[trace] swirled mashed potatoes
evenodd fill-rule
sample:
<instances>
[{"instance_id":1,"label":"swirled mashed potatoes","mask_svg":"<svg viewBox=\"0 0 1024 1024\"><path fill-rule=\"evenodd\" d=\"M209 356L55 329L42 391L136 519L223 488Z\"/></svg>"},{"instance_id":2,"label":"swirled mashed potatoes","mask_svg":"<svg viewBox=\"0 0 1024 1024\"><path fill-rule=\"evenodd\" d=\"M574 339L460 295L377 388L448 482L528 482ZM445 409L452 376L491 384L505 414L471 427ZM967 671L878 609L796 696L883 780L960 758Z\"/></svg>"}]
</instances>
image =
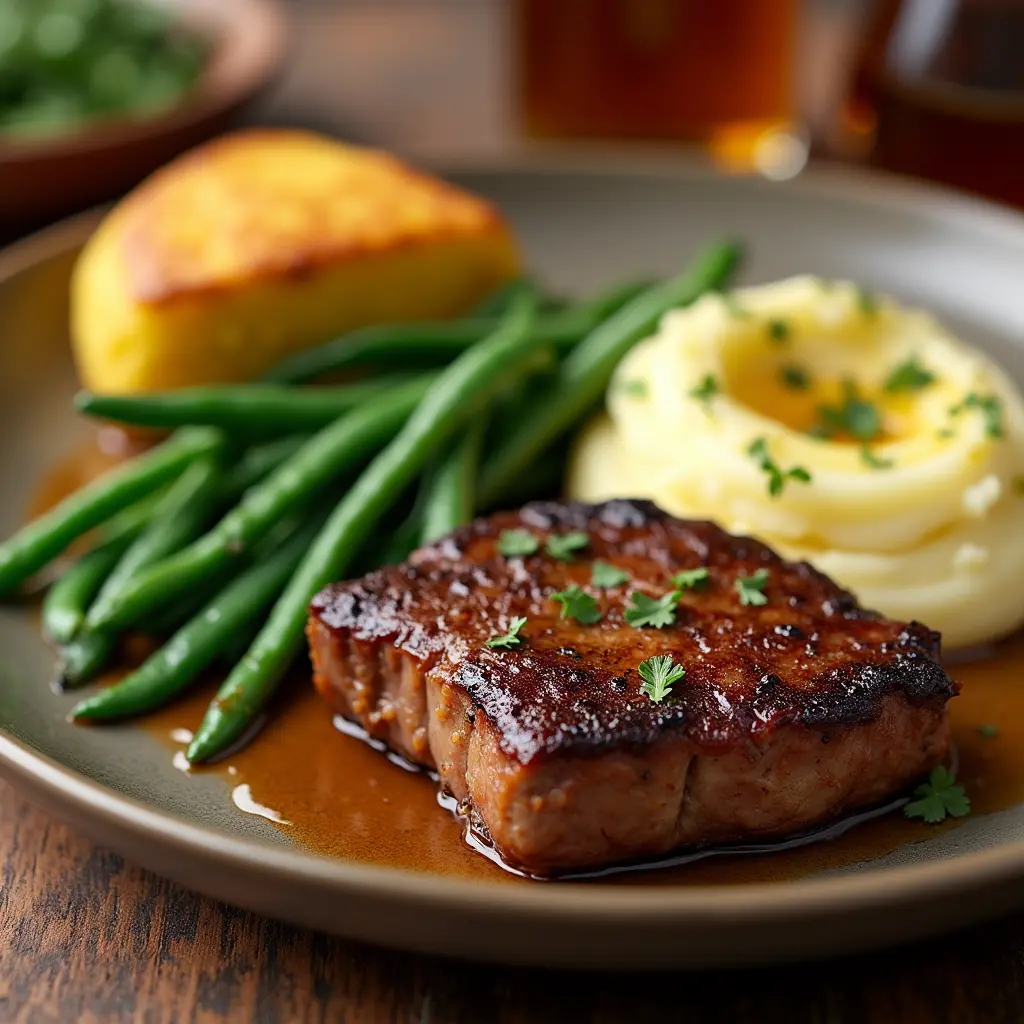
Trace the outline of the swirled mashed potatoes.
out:
<instances>
[{"instance_id":1,"label":"swirled mashed potatoes","mask_svg":"<svg viewBox=\"0 0 1024 1024\"><path fill-rule=\"evenodd\" d=\"M647 497L678 516L713 519L731 531L758 536L790 558L805 559L855 593L862 603L898 619L917 619L942 632L948 647L968 647L1005 634L1024 622L1024 403L1014 384L987 357L950 335L929 315L864 292L853 285L803 277L723 295L707 295L690 308L669 313L654 336L639 344L620 365L608 394L607 411L584 430L574 451L569 484L573 497L594 501L620 496Z\"/></svg>"}]
</instances>

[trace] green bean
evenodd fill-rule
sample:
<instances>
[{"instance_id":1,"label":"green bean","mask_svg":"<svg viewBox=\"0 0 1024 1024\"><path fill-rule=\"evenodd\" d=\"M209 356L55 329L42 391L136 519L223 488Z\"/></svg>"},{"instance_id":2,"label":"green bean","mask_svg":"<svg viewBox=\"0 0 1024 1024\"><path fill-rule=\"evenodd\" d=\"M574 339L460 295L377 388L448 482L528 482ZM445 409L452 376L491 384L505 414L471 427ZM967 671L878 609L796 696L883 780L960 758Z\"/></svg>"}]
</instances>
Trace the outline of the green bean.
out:
<instances>
[{"instance_id":1,"label":"green bean","mask_svg":"<svg viewBox=\"0 0 1024 1024\"><path fill-rule=\"evenodd\" d=\"M397 385L409 379L408 375L394 375L332 388L299 388L282 385L253 383L194 387L143 395L98 395L82 391L75 399L76 408L85 414L103 419L140 426L166 428L194 425L216 427L250 437L310 432L320 429L357 406L377 399Z\"/></svg>"},{"instance_id":2,"label":"green bean","mask_svg":"<svg viewBox=\"0 0 1024 1024\"><path fill-rule=\"evenodd\" d=\"M66 549L76 539L176 476L192 461L220 445L220 433L201 430L181 431L162 444L120 466L66 498L53 508L24 527L0 546L0 594L8 594Z\"/></svg>"},{"instance_id":3,"label":"green bean","mask_svg":"<svg viewBox=\"0 0 1024 1024\"><path fill-rule=\"evenodd\" d=\"M415 488L415 496L411 506L401 498L396 500L387 515L378 520L373 539L361 548L359 555L351 564L346 571L355 577L374 571L384 566L391 566L403 563L419 545L423 526L423 513L429 497L431 478L425 473Z\"/></svg>"},{"instance_id":4,"label":"green bean","mask_svg":"<svg viewBox=\"0 0 1024 1024\"><path fill-rule=\"evenodd\" d=\"M559 369L553 385L528 408L517 427L505 436L497 451L488 458L479 486L480 507L489 507L498 502L545 449L574 426L602 396L617 365L638 340L649 334L668 310L691 303L708 290L720 287L732 271L739 257L739 248L733 244L717 244L704 250L690 268L674 279L651 287L602 323L569 354Z\"/></svg>"},{"instance_id":5,"label":"green bean","mask_svg":"<svg viewBox=\"0 0 1024 1024\"><path fill-rule=\"evenodd\" d=\"M354 331L318 346L304 350L282 361L263 376L264 382L280 384L300 384L329 373L374 364L393 365L398 361L414 361L417 366L442 363L479 341L497 322L492 318L475 318L449 322L432 322L386 325L374 325Z\"/></svg>"},{"instance_id":6,"label":"green bean","mask_svg":"<svg viewBox=\"0 0 1024 1024\"><path fill-rule=\"evenodd\" d=\"M283 384L303 383L324 374L374 363L390 364L399 359L438 365L457 357L491 333L499 323L495 318L475 317L451 322L410 324L378 325L359 330L297 354L277 365L263 379L269 382ZM613 287L589 301L559 312L537 317L534 328L539 340L561 351L570 349L607 317L633 299L648 286L643 281Z\"/></svg>"},{"instance_id":7,"label":"green bean","mask_svg":"<svg viewBox=\"0 0 1024 1024\"><path fill-rule=\"evenodd\" d=\"M532 368L537 336L532 329L535 301L528 293L518 299L498 329L490 337L458 358L442 375L392 442L373 459L333 512L275 606L250 649L219 690L186 754L192 763L210 759L240 737L269 698L302 646L307 605L316 592L346 569L385 510L414 481L427 459L461 427L479 415L497 390Z\"/></svg>"},{"instance_id":8,"label":"green bean","mask_svg":"<svg viewBox=\"0 0 1024 1024\"><path fill-rule=\"evenodd\" d=\"M154 496L148 496L115 516L102 528L97 544L78 559L49 587L42 606L42 618L46 634L56 643L68 643L84 622L88 607L111 570L136 537L143 531L156 505Z\"/></svg>"},{"instance_id":9,"label":"green bean","mask_svg":"<svg viewBox=\"0 0 1024 1024\"><path fill-rule=\"evenodd\" d=\"M82 629L89 605L107 575L104 571L89 590L81 592L81 598L74 614L77 633L73 639L58 637L49 630L55 639L63 643L60 658L61 673L65 686L76 686L91 680L107 665L116 648L116 637L110 633L101 634L89 629ZM219 489L218 502L221 506L232 505L251 486L258 482L298 449L304 438L291 437L249 449L224 475ZM190 599L179 601L147 620L145 632L155 635L163 635L172 632L222 587L230 575L224 573L211 577ZM136 529L128 542L136 536L150 519L157 505L156 496L150 496L113 518L102 530L105 537L112 534L121 518L134 515ZM77 563L53 587L46 600L76 572ZM44 622L46 618L46 607L44 603Z\"/></svg>"},{"instance_id":10,"label":"green bean","mask_svg":"<svg viewBox=\"0 0 1024 1024\"><path fill-rule=\"evenodd\" d=\"M231 561L204 578L194 587L174 601L166 605L147 617L139 629L147 635L160 637L172 635L222 590L262 552L273 550L305 520L308 510L301 508L296 512L276 523L245 557ZM332 490L319 497L317 506L330 507L336 496ZM241 653L249 646L247 641Z\"/></svg>"},{"instance_id":11,"label":"green bean","mask_svg":"<svg viewBox=\"0 0 1024 1024\"><path fill-rule=\"evenodd\" d=\"M166 637L172 634L194 615L210 600L248 566L247 560L242 559L223 566L173 602L159 609L138 625L137 630L149 636Z\"/></svg>"},{"instance_id":12,"label":"green bean","mask_svg":"<svg viewBox=\"0 0 1024 1024\"><path fill-rule=\"evenodd\" d=\"M176 632L191 619L233 580L241 570L247 568L246 559L222 567L176 601L146 619L143 632L151 636L168 636ZM117 636L115 632L83 629L70 643L62 647L60 659L61 680L65 688L77 687L92 679L107 667L117 648ZM287 519L276 524L254 551L254 557L256 552L272 550L295 529L296 523Z\"/></svg>"},{"instance_id":13,"label":"green bean","mask_svg":"<svg viewBox=\"0 0 1024 1024\"><path fill-rule=\"evenodd\" d=\"M93 679L108 666L117 650L119 634L115 629L96 630L84 625L71 640L60 648L59 664L62 683L67 688L79 686ZM223 570L204 580L202 586L147 619L139 631L149 636L163 637L173 633L233 578L234 573Z\"/></svg>"},{"instance_id":14,"label":"green bean","mask_svg":"<svg viewBox=\"0 0 1024 1024\"><path fill-rule=\"evenodd\" d=\"M477 304L469 314L469 319L484 318L499 318L506 314L517 297L525 291L536 291L535 283L528 277L518 277L498 287Z\"/></svg>"},{"instance_id":15,"label":"green bean","mask_svg":"<svg viewBox=\"0 0 1024 1024\"><path fill-rule=\"evenodd\" d=\"M240 575L219 593L138 669L120 682L80 702L71 712L74 719L113 720L141 714L166 704L190 685L242 631L248 629L277 597L307 550L322 522L322 517L293 534L291 538Z\"/></svg>"},{"instance_id":16,"label":"green bean","mask_svg":"<svg viewBox=\"0 0 1024 1024\"><path fill-rule=\"evenodd\" d=\"M196 459L171 486L155 511L149 523L126 551L108 576L88 612L87 623L93 629L107 620L110 608L117 606L123 591L141 571L178 550L201 534L214 514L222 488L222 472L221 451Z\"/></svg>"},{"instance_id":17,"label":"green bean","mask_svg":"<svg viewBox=\"0 0 1024 1024\"><path fill-rule=\"evenodd\" d=\"M427 497L422 514L420 544L427 544L446 535L472 519L475 511L475 490L485 423L481 418L471 426L455 449L441 464L428 483Z\"/></svg>"},{"instance_id":18,"label":"green bean","mask_svg":"<svg viewBox=\"0 0 1024 1024\"><path fill-rule=\"evenodd\" d=\"M115 649L117 637L112 630L96 628L93 623L104 614L103 610L118 600L119 594L138 572L168 554L175 551L198 535L213 515L222 492L222 445L221 450L202 457L193 462L169 488L152 512L147 523L110 571L87 613L84 627L75 638L77 642L62 654L65 685L78 685L91 679L103 669Z\"/></svg>"},{"instance_id":19,"label":"green bean","mask_svg":"<svg viewBox=\"0 0 1024 1024\"><path fill-rule=\"evenodd\" d=\"M370 556L371 560L370 570L384 566L397 565L405 561L418 546L423 529L422 515L419 509L414 509L411 513L389 533L386 543L373 551Z\"/></svg>"},{"instance_id":20,"label":"green bean","mask_svg":"<svg viewBox=\"0 0 1024 1024\"><path fill-rule=\"evenodd\" d=\"M215 665L219 672L229 672L243 657L258 633L261 625L261 620L257 617L250 621L231 638L227 641L218 653L215 661ZM283 582L279 590L283 589Z\"/></svg>"},{"instance_id":21,"label":"green bean","mask_svg":"<svg viewBox=\"0 0 1024 1024\"><path fill-rule=\"evenodd\" d=\"M50 639L59 644L68 643L83 624L88 606L104 580L131 543L131 538L123 537L99 544L76 561L47 591L42 608L42 620L45 632Z\"/></svg>"},{"instance_id":22,"label":"green bean","mask_svg":"<svg viewBox=\"0 0 1024 1024\"><path fill-rule=\"evenodd\" d=\"M499 287L478 303L468 314L469 319L488 317L498 319L508 312L516 298L524 291L539 292L536 281L532 277L524 276L512 280ZM563 295L540 294L538 313L561 312L573 303Z\"/></svg>"},{"instance_id":23,"label":"green bean","mask_svg":"<svg viewBox=\"0 0 1024 1024\"><path fill-rule=\"evenodd\" d=\"M296 453L308 438L302 435L293 435L248 448L237 461L226 470L223 479L222 501L225 506L233 504L252 486L258 483L285 461Z\"/></svg>"},{"instance_id":24,"label":"green bean","mask_svg":"<svg viewBox=\"0 0 1024 1024\"><path fill-rule=\"evenodd\" d=\"M656 284L650 278L620 283L609 287L587 302L569 310L561 316L568 320L572 317L577 318L577 326L584 329L575 339L571 348L608 318L631 303L639 296L646 293Z\"/></svg>"},{"instance_id":25,"label":"green bean","mask_svg":"<svg viewBox=\"0 0 1024 1024\"><path fill-rule=\"evenodd\" d=\"M71 641L60 648L58 671L61 683L66 689L82 685L92 679L102 671L110 661L117 645L117 637L113 634L85 630L79 632Z\"/></svg>"},{"instance_id":26,"label":"green bean","mask_svg":"<svg viewBox=\"0 0 1024 1024\"><path fill-rule=\"evenodd\" d=\"M228 513L214 529L178 553L168 557L137 576L121 592L117 600L91 623L95 628L132 626L186 594L223 566L242 557L282 516L304 503L355 464L366 458L393 436L428 391L427 383L420 379L395 388L377 402L352 411L309 439L300 449L260 484L250 489L237 507Z\"/></svg>"},{"instance_id":27,"label":"green bean","mask_svg":"<svg viewBox=\"0 0 1024 1024\"><path fill-rule=\"evenodd\" d=\"M104 542L125 538L133 539L149 520L169 488L165 486L159 490L149 494L117 513L101 526L97 532L98 537Z\"/></svg>"}]
</instances>

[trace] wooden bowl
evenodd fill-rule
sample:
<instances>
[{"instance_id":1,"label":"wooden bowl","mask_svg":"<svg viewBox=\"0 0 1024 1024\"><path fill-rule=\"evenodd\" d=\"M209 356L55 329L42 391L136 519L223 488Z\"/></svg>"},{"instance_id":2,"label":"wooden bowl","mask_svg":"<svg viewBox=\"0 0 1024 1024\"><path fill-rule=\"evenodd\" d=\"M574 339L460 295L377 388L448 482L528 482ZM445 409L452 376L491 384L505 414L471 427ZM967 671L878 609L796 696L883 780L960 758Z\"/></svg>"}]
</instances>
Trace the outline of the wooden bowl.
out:
<instances>
[{"instance_id":1,"label":"wooden bowl","mask_svg":"<svg viewBox=\"0 0 1024 1024\"><path fill-rule=\"evenodd\" d=\"M8 140L0 136L0 230L42 222L120 194L179 153L220 132L266 86L282 61L286 38L286 19L276 0L179 0L179 16L183 23L212 41L212 48L198 81L169 112L144 120L115 119L82 126L81 130L45 140Z\"/></svg>"}]
</instances>

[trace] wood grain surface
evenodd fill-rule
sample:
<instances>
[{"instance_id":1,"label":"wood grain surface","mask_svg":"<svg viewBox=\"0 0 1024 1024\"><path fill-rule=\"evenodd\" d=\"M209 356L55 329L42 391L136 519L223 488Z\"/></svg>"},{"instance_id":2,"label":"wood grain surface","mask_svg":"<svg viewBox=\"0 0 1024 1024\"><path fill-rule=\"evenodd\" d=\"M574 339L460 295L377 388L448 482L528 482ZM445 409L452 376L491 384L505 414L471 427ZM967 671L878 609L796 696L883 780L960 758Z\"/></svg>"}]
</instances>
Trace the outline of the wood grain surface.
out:
<instances>
[{"instance_id":1,"label":"wood grain surface","mask_svg":"<svg viewBox=\"0 0 1024 1024\"><path fill-rule=\"evenodd\" d=\"M482 1021L504 1024L598 1024L678 1021L717 1024L998 1024L1024 1020L1024 917L1018 916L953 937L870 956L759 971L615 976L469 965L369 948L271 921L181 889L88 842L19 798L9 786L0 784L0 1020L7 1022L138 1020L148 1022L281 1022L336 1021L351 1024L456 1024Z\"/></svg>"}]
</instances>

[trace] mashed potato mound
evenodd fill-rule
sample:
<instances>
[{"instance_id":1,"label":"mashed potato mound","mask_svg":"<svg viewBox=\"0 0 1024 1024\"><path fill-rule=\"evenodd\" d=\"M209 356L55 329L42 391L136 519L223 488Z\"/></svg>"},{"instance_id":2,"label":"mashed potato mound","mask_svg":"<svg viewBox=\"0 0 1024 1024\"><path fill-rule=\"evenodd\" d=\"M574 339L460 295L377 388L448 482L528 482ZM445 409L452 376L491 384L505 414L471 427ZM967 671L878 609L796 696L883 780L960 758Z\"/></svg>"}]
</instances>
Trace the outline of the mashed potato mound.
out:
<instances>
[{"instance_id":1,"label":"mashed potato mound","mask_svg":"<svg viewBox=\"0 0 1024 1024\"><path fill-rule=\"evenodd\" d=\"M788 557L807 560L855 593L863 604L898 619L922 621L943 633L947 648L969 647L1004 635L1024 622L1024 496L1024 403L1016 387L990 359L947 333L930 315L864 292L852 284L802 277L723 295L709 294L690 308L669 313L654 336L638 345L620 365L608 393L608 412L591 423L578 440L570 472L570 492L591 502L619 496L647 497L680 517L714 519L732 532L756 535Z\"/></svg>"}]
</instances>

